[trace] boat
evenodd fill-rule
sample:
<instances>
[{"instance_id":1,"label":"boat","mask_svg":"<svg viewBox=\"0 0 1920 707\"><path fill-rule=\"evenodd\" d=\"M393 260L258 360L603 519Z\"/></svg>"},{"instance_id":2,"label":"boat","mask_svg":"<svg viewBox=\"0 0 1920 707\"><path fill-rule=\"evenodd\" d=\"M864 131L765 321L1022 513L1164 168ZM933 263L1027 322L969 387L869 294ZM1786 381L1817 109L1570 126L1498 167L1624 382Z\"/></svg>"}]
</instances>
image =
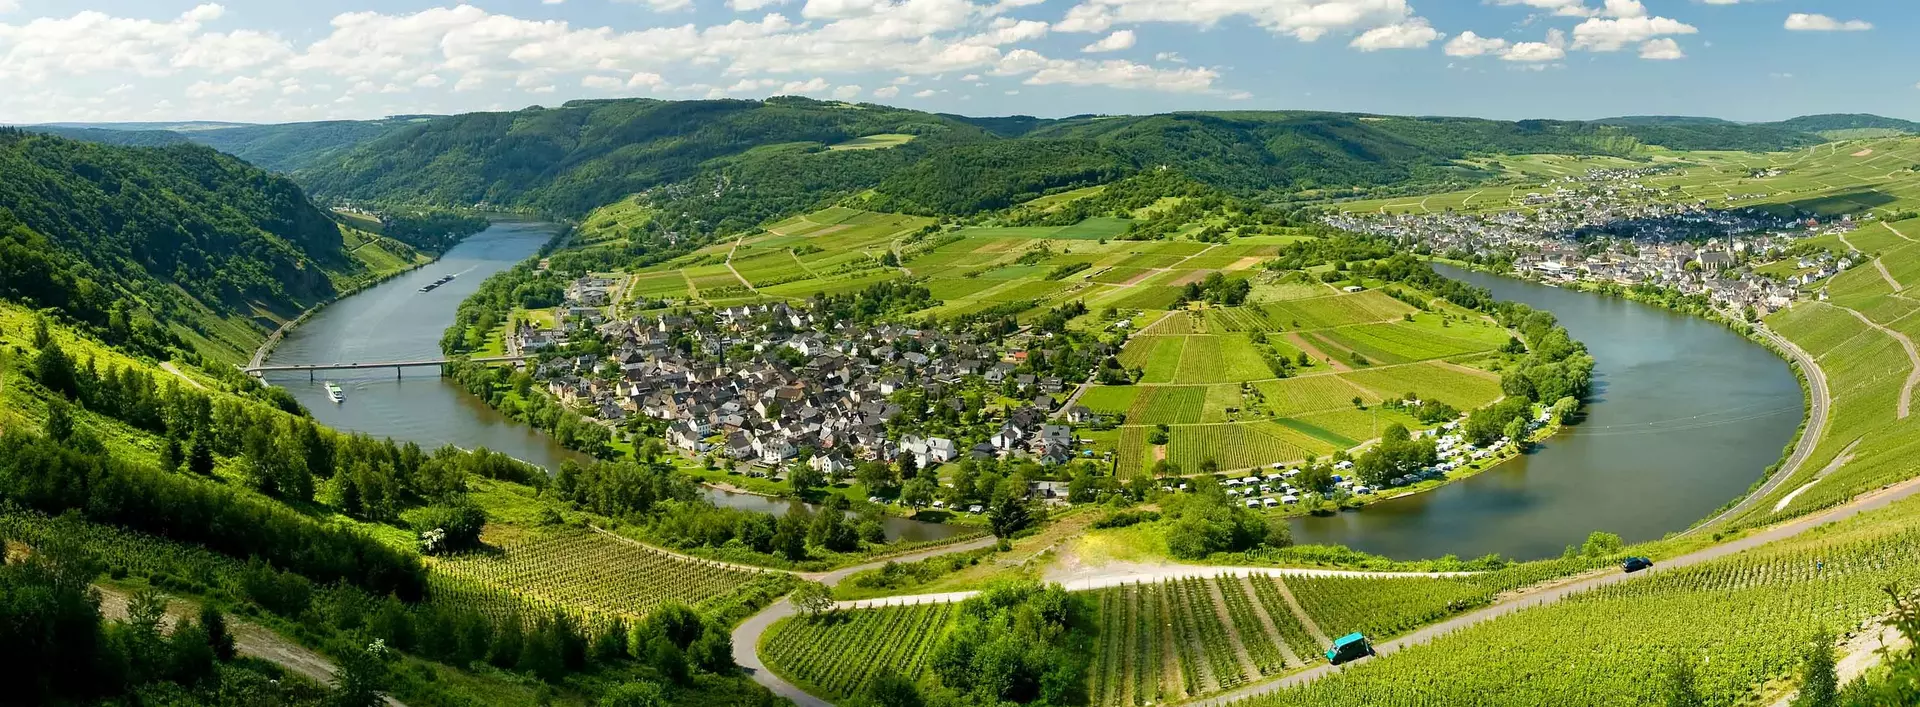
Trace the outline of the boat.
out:
<instances>
[{"instance_id":1,"label":"boat","mask_svg":"<svg viewBox=\"0 0 1920 707\"><path fill-rule=\"evenodd\" d=\"M424 293L429 292L438 287L440 283L430 283L420 288L418 292Z\"/></svg>"},{"instance_id":2,"label":"boat","mask_svg":"<svg viewBox=\"0 0 1920 707\"><path fill-rule=\"evenodd\" d=\"M330 400L336 404L344 402L345 394L342 388L333 382L329 381L323 385Z\"/></svg>"},{"instance_id":3,"label":"boat","mask_svg":"<svg viewBox=\"0 0 1920 707\"><path fill-rule=\"evenodd\" d=\"M433 290L440 286L452 281L456 276L456 274L447 274L435 281L420 288L419 292L425 293Z\"/></svg>"}]
</instances>

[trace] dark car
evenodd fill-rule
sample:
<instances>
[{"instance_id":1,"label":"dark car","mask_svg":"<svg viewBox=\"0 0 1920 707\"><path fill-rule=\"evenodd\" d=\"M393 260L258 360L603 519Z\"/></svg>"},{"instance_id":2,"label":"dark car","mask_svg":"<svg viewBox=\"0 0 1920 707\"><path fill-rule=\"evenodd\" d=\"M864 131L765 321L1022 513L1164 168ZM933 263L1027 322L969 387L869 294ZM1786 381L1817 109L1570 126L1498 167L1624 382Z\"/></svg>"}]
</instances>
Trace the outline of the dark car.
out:
<instances>
[{"instance_id":1,"label":"dark car","mask_svg":"<svg viewBox=\"0 0 1920 707\"><path fill-rule=\"evenodd\" d=\"M1631 573L1643 570L1652 567L1654 563L1649 558L1636 556L1626 559L1623 564L1623 568L1626 573Z\"/></svg>"}]
</instances>

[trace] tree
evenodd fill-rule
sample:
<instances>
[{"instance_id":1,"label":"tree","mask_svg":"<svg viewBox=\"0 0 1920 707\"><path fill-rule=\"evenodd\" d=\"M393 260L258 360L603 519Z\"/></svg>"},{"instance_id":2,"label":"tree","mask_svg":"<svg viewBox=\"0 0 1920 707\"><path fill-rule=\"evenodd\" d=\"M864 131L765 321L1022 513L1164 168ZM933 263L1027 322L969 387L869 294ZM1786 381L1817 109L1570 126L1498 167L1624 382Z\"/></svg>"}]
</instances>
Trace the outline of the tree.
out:
<instances>
[{"instance_id":1,"label":"tree","mask_svg":"<svg viewBox=\"0 0 1920 707\"><path fill-rule=\"evenodd\" d=\"M224 615L218 608L209 604L203 606L199 615L199 621L206 633L207 641L217 659L221 661L230 661L236 656L235 640L229 632Z\"/></svg>"},{"instance_id":2,"label":"tree","mask_svg":"<svg viewBox=\"0 0 1920 707\"><path fill-rule=\"evenodd\" d=\"M382 693L385 689L389 678L387 664L389 655L384 641L377 639L363 647L356 643L349 644L340 659L340 670L335 680L335 688L330 700L335 707L380 707L383 703Z\"/></svg>"},{"instance_id":3,"label":"tree","mask_svg":"<svg viewBox=\"0 0 1920 707\"><path fill-rule=\"evenodd\" d=\"M606 692L599 701L599 707L666 707L669 703L665 690L660 684L643 680L621 684Z\"/></svg>"},{"instance_id":4,"label":"tree","mask_svg":"<svg viewBox=\"0 0 1920 707\"><path fill-rule=\"evenodd\" d=\"M858 707L923 707L925 701L914 681L890 669L884 669L871 680L861 694L856 697L854 704Z\"/></svg>"},{"instance_id":5,"label":"tree","mask_svg":"<svg viewBox=\"0 0 1920 707\"><path fill-rule=\"evenodd\" d=\"M213 680L216 675L218 659L211 644L207 630L190 619L184 619L177 623L168 642L171 654L168 674L172 680L189 685L201 685Z\"/></svg>"},{"instance_id":6,"label":"tree","mask_svg":"<svg viewBox=\"0 0 1920 707\"><path fill-rule=\"evenodd\" d=\"M43 428L47 436L56 441L65 442L71 439L75 431L75 424L71 411L71 405L63 398L53 398L48 401L47 408L47 417L43 424Z\"/></svg>"},{"instance_id":7,"label":"tree","mask_svg":"<svg viewBox=\"0 0 1920 707\"><path fill-rule=\"evenodd\" d=\"M215 468L215 461L212 450L205 436L197 434L192 438L188 451L187 465L189 472L200 475L211 475Z\"/></svg>"},{"instance_id":8,"label":"tree","mask_svg":"<svg viewBox=\"0 0 1920 707\"><path fill-rule=\"evenodd\" d=\"M870 494L877 495L891 489L897 484L900 477L896 476L893 468L881 461L866 461L857 466L855 476L858 481L866 487ZM902 460L911 460L910 456L903 455ZM904 461L903 464L911 464L911 461Z\"/></svg>"},{"instance_id":9,"label":"tree","mask_svg":"<svg viewBox=\"0 0 1920 707\"><path fill-rule=\"evenodd\" d=\"M1806 647L1802 657L1802 685L1797 695L1791 702L1791 707L1835 707L1840 703L1832 636L1823 630L1815 633Z\"/></svg>"},{"instance_id":10,"label":"tree","mask_svg":"<svg viewBox=\"0 0 1920 707\"><path fill-rule=\"evenodd\" d=\"M1022 489L1008 488L999 492L988 511L990 526L994 535L1002 539L1010 539L1014 534L1030 525L1033 520L1032 508Z\"/></svg>"},{"instance_id":11,"label":"tree","mask_svg":"<svg viewBox=\"0 0 1920 707\"><path fill-rule=\"evenodd\" d=\"M1609 557L1622 551L1625 546L1623 539L1617 534L1599 531L1592 532L1582 546L1580 551L1581 555L1590 558L1598 558Z\"/></svg>"},{"instance_id":12,"label":"tree","mask_svg":"<svg viewBox=\"0 0 1920 707\"><path fill-rule=\"evenodd\" d=\"M937 484L923 477L917 477L903 485L900 499L903 504L911 508L922 508L931 504L938 489Z\"/></svg>"},{"instance_id":13,"label":"tree","mask_svg":"<svg viewBox=\"0 0 1920 707\"><path fill-rule=\"evenodd\" d=\"M822 583L802 580L790 595L790 601L803 616L816 617L832 609L834 605L833 592Z\"/></svg>"},{"instance_id":14,"label":"tree","mask_svg":"<svg viewBox=\"0 0 1920 707\"><path fill-rule=\"evenodd\" d=\"M68 399L72 399L78 396L80 392L77 377L73 363L57 343L51 341L37 353L34 362L35 379L44 387Z\"/></svg>"},{"instance_id":15,"label":"tree","mask_svg":"<svg viewBox=\"0 0 1920 707\"><path fill-rule=\"evenodd\" d=\"M794 464L789 468L788 477L793 490L796 495L805 496L810 494L814 491L825 486L825 480L821 472L805 464Z\"/></svg>"}]
</instances>

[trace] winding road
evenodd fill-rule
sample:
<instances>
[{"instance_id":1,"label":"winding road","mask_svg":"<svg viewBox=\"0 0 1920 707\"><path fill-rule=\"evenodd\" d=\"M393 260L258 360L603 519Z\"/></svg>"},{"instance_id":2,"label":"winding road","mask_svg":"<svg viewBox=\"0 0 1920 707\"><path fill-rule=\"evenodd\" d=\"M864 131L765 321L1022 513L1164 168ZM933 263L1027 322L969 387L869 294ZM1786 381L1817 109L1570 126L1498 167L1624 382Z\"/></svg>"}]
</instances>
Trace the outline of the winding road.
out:
<instances>
[{"instance_id":1,"label":"winding road","mask_svg":"<svg viewBox=\"0 0 1920 707\"><path fill-rule=\"evenodd\" d=\"M1763 324L1756 324L1754 329L1780 350L1787 353L1805 376L1809 387L1810 408L1804 429L1793 451L1770 478L1739 502L1721 513L1679 534L1685 536L1728 519L1740 516L1762 500L1775 492L1795 475L1819 445L1824 436L1829 418L1832 400L1824 372L1811 355L1792 341L1777 334Z\"/></svg>"}]
</instances>

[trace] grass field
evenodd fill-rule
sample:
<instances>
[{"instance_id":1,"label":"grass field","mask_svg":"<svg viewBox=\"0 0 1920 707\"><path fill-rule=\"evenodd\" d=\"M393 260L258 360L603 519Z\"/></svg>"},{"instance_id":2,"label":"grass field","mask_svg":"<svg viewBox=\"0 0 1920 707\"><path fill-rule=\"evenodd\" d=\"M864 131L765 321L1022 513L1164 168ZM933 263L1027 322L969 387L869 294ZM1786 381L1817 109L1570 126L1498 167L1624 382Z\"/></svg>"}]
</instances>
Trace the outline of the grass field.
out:
<instances>
[{"instance_id":1,"label":"grass field","mask_svg":"<svg viewBox=\"0 0 1920 707\"><path fill-rule=\"evenodd\" d=\"M877 134L856 138L829 146L829 151L883 149L898 146L914 140L917 136L909 134Z\"/></svg>"}]
</instances>

